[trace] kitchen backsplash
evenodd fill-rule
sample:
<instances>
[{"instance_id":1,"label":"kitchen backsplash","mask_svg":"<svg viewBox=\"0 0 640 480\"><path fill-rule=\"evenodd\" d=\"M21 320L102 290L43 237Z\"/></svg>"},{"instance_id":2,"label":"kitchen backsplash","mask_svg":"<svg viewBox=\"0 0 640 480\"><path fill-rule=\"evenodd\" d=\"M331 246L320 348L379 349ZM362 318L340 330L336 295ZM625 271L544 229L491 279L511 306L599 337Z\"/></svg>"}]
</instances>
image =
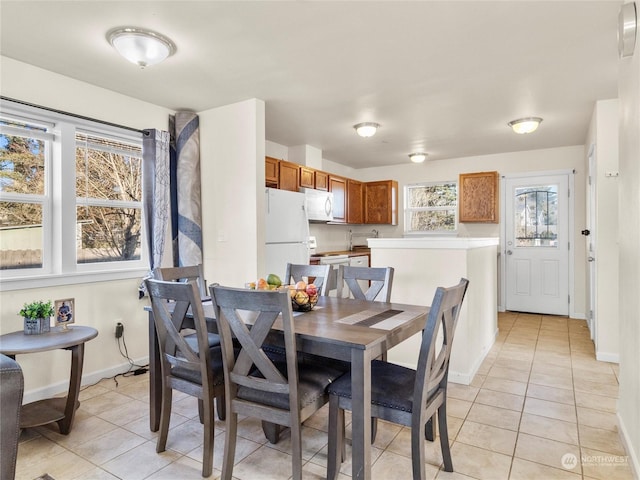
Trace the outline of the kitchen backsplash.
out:
<instances>
[{"instance_id":1,"label":"kitchen backsplash","mask_svg":"<svg viewBox=\"0 0 640 480\"><path fill-rule=\"evenodd\" d=\"M370 232L374 229L378 231L379 238L388 237L401 237L401 232L397 232L397 227L381 225L338 225L334 224L330 225L324 224L310 223L310 235L315 236L317 241L317 251L321 252L340 251L347 250L349 246L349 230L356 232ZM358 244L365 244L366 240L361 237L357 237Z\"/></svg>"}]
</instances>

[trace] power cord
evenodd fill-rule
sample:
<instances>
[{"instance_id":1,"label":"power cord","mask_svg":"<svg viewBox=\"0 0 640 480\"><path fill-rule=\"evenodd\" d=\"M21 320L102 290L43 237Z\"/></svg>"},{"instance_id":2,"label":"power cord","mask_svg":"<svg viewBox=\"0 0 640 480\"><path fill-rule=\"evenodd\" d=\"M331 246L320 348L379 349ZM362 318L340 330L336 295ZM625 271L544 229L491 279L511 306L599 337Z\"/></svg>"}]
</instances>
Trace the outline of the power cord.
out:
<instances>
[{"instance_id":1,"label":"power cord","mask_svg":"<svg viewBox=\"0 0 640 480\"><path fill-rule=\"evenodd\" d=\"M148 372L149 368L149 364L143 365L139 365L134 362L129 355L124 335L124 330L119 323L116 328L116 339L118 346L119 351L122 356L127 360L129 364L129 368L126 372L116 375L113 379L117 382L116 377L121 376L125 377L142 375Z\"/></svg>"}]
</instances>

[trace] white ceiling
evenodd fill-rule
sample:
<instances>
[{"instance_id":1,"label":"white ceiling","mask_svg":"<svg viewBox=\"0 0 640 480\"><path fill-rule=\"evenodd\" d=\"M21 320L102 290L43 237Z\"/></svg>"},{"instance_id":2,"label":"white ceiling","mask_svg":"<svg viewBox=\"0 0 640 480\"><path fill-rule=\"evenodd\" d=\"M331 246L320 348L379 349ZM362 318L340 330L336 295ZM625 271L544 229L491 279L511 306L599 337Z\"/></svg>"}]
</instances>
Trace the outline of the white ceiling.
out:
<instances>
[{"instance_id":1,"label":"white ceiling","mask_svg":"<svg viewBox=\"0 0 640 480\"><path fill-rule=\"evenodd\" d=\"M171 109L201 111L254 97L266 101L266 139L288 146L309 144L322 150L324 158L356 168L407 163L410 151L425 150L431 160L583 144L595 101L617 97L617 16L621 1L377 1L220 2L216 1L0 1L2 55ZM104 33L116 26L146 27L170 37L177 45L177 53L163 63L142 70L122 58L109 46ZM526 116L539 116L545 119L536 133L516 136L506 125L509 120ZM377 135L366 140L357 136L351 126L367 120L382 124Z\"/></svg>"}]
</instances>

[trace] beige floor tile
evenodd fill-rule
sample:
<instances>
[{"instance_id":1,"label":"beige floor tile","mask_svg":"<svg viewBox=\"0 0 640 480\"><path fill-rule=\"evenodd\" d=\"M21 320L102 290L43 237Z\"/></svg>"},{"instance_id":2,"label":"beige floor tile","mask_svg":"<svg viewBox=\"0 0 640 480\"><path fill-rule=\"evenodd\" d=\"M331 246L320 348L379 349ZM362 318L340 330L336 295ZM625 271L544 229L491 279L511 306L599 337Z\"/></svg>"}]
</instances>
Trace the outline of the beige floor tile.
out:
<instances>
[{"instance_id":1,"label":"beige floor tile","mask_svg":"<svg viewBox=\"0 0 640 480\"><path fill-rule=\"evenodd\" d=\"M576 410L574 406L528 397L525 400L524 413L542 416L575 423L577 421L576 416Z\"/></svg>"},{"instance_id":2,"label":"beige floor tile","mask_svg":"<svg viewBox=\"0 0 640 480\"><path fill-rule=\"evenodd\" d=\"M509 368L520 371L527 372L531 371L532 361L528 360L515 359L508 356L501 355L494 361L494 366Z\"/></svg>"},{"instance_id":3,"label":"beige floor tile","mask_svg":"<svg viewBox=\"0 0 640 480\"><path fill-rule=\"evenodd\" d=\"M108 391L108 392L88 399L81 404L81 409L91 414L96 415L107 410L120 406L126 405L131 402L131 397L112 391Z\"/></svg>"},{"instance_id":4,"label":"beige floor tile","mask_svg":"<svg viewBox=\"0 0 640 480\"><path fill-rule=\"evenodd\" d=\"M234 464L239 462L258 449L263 445L241 437L238 437L236 441L236 449L234 459ZM214 437L214 445L213 468L221 471L224 457L225 437L224 433L220 433ZM201 442L197 448L189 452L186 456L191 459L202 463L203 455L203 445Z\"/></svg>"},{"instance_id":5,"label":"beige floor tile","mask_svg":"<svg viewBox=\"0 0 640 480\"><path fill-rule=\"evenodd\" d=\"M532 368L532 374L541 374L553 376L568 379L572 379L572 369L569 367L553 365L537 362L534 361Z\"/></svg>"},{"instance_id":6,"label":"beige floor tile","mask_svg":"<svg viewBox=\"0 0 640 480\"><path fill-rule=\"evenodd\" d=\"M630 463L629 458L625 456L621 456L611 455L600 451L582 448L582 466L585 477L601 480L633 480L634 478Z\"/></svg>"},{"instance_id":7,"label":"beige floor tile","mask_svg":"<svg viewBox=\"0 0 640 480\"><path fill-rule=\"evenodd\" d=\"M467 417L467 420L497 427L517 431L521 416L520 412L505 409L481 404L474 404L471 408Z\"/></svg>"},{"instance_id":8,"label":"beige floor tile","mask_svg":"<svg viewBox=\"0 0 640 480\"><path fill-rule=\"evenodd\" d=\"M507 393L518 395L524 395L527 390L527 383L510 380L496 377L487 377L482 385L483 390L484 389Z\"/></svg>"},{"instance_id":9,"label":"beige floor tile","mask_svg":"<svg viewBox=\"0 0 640 480\"><path fill-rule=\"evenodd\" d=\"M447 399L446 408L448 415L464 419L467 415L472 405L472 402L457 399L448 397Z\"/></svg>"},{"instance_id":10,"label":"beige floor tile","mask_svg":"<svg viewBox=\"0 0 640 480\"><path fill-rule=\"evenodd\" d=\"M583 379L584 378L574 378L574 387L576 391L579 391L599 395L608 396L614 398L618 398L618 385L608 384L604 384Z\"/></svg>"},{"instance_id":11,"label":"beige floor tile","mask_svg":"<svg viewBox=\"0 0 640 480\"><path fill-rule=\"evenodd\" d=\"M497 366L493 366L490 370L488 374L489 377L495 377L510 380L522 382L527 382L529 378L529 372L527 371L513 370L509 368Z\"/></svg>"},{"instance_id":12,"label":"beige floor tile","mask_svg":"<svg viewBox=\"0 0 640 480\"><path fill-rule=\"evenodd\" d=\"M538 480L542 479L549 480L579 480L582 478L580 474L574 473L570 470L554 468L522 459L518 458L514 458L511 470L510 480Z\"/></svg>"},{"instance_id":13,"label":"beige floor tile","mask_svg":"<svg viewBox=\"0 0 640 480\"><path fill-rule=\"evenodd\" d=\"M569 390L573 390L573 381L571 377L560 376L550 375L545 373L537 372L532 372L529 383L557 388L563 388Z\"/></svg>"},{"instance_id":14,"label":"beige floor tile","mask_svg":"<svg viewBox=\"0 0 640 480\"><path fill-rule=\"evenodd\" d=\"M70 451L63 450L60 454L49 456L41 456L37 454L30 456L28 461L18 462L16 469L16 480L32 480L46 473L57 480L75 478L88 478L84 475L95 468L95 465Z\"/></svg>"},{"instance_id":15,"label":"beige floor tile","mask_svg":"<svg viewBox=\"0 0 640 480\"><path fill-rule=\"evenodd\" d=\"M599 428L595 428L584 425L579 425L580 443L581 447L589 449L596 450L610 454L624 456L626 452L621 440L619 433L609 430L604 430Z\"/></svg>"},{"instance_id":16,"label":"beige floor tile","mask_svg":"<svg viewBox=\"0 0 640 480\"><path fill-rule=\"evenodd\" d=\"M501 454L462 443L455 442L452 448L452 460L455 471L479 480L497 480L508 479L512 456Z\"/></svg>"},{"instance_id":17,"label":"beige floor tile","mask_svg":"<svg viewBox=\"0 0 640 480\"><path fill-rule=\"evenodd\" d=\"M156 446L155 442L148 441L130 450L102 465L103 469L122 479L132 480L143 479L160 470L181 457L181 455L174 451L169 449L161 453L156 453Z\"/></svg>"},{"instance_id":18,"label":"beige floor tile","mask_svg":"<svg viewBox=\"0 0 640 480\"><path fill-rule=\"evenodd\" d=\"M521 421L519 430L520 432L561 442L575 445L579 445L578 428L576 423L568 422L546 417L524 413Z\"/></svg>"},{"instance_id":19,"label":"beige floor tile","mask_svg":"<svg viewBox=\"0 0 640 480\"><path fill-rule=\"evenodd\" d=\"M519 433L515 453L515 457L546 465L554 468L563 469L563 457L568 454L573 455L579 460L580 456L580 451L578 446L564 443L523 433Z\"/></svg>"},{"instance_id":20,"label":"beige floor tile","mask_svg":"<svg viewBox=\"0 0 640 480\"><path fill-rule=\"evenodd\" d=\"M616 432L618 431L618 423L616 414L580 407L577 407L578 424L579 424Z\"/></svg>"},{"instance_id":21,"label":"beige floor tile","mask_svg":"<svg viewBox=\"0 0 640 480\"><path fill-rule=\"evenodd\" d=\"M405 427L388 447L387 451L410 458L411 456L411 428ZM424 440L425 455L426 463L427 463L433 466L438 466L442 464L442 454L439 437L433 442Z\"/></svg>"},{"instance_id":22,"label":"beige floor tile","mask_svg":"<svg viewBox=\"0 0 640 480\"><path fill-rule=\"evenodd\" d=\"M372 466L371 473L372 478L388 479L397 478L395 479L405 478L407 479L412 478L412 462L411 458L386 451L380 455ZM434 479L438 473L439 467L425 463L425 480Z\"/></svg>"},{"instance_id":23,"label":"beige floor tile","mask_svg":"<svg viewBox=\"0 0 640 480\"><path fill-rule=\"evenodd\" d=\"M71 478L68 480L88 480L86 479L95 480L120 480L115 476L99 467L96 467L88 471L80 473L79 475Z\"/></svg>"},{"instance_id":24,"label":"beige floor tile","mask_svg":"<svg viewBox=\"0 0 640 480\"><path fill-rule=\"evenodd\" d=\"M118 456L125 453L146 442L146 439L141 437L121 428L117 428L108 432L103 435L93 439L75 447L74 450L79 455L97 465L101 465Z\"/></svg>"},{"instance_id":25,"label":"beige floor tile","mask_svg":"<svg viewBox=\"0 0 640 480\"><path fill-rule=\"evenodd\" d=\"M488 376L477 373L473 378L470 384L470 386L478 388L482 387L483 383L487 377Z\"/></svg>"},{"instance_id":26,"label":"beige floor tile","mask_svg":"<svg viewBox=\"0 0 640 480\"><path fill-rule=\"evenodd\" d=\"M514 451L517 436L517 432L474 422L468 420L462 425L455 442L459 442L512 456Z\"/></svg>"},{"instance_id":27,"label":"beige floor tile","mask_svg":"<svg viewBox=\"0 0 640 480\"><path fill-rule=\"evenodd\" d=\"M575 391L576 406L613 413L617 413L617 399L610 397L600 395L596 395L580 391Z\"/></svg>"},{"instance_id":28,"label":"beige floor tile","mask_svg":"<svg viewBox=\"0 0 640 480\"><path fill-rule=\"evenodd\" d=\"M586 370L575 368L574 367L573 372L574 378L578 378L592 382L601 384L618 386L618 381L616 375L612 371L605 373Z\"/></svg>"},{"instance_id":29,"label":"beige floor tile","mask_svg":"<svg viewBox=\"0 0 640 480\"><path fill-rule=\"evenodd\" d=\"M503 408L520 412L523 407L525 397L508 393L494 391L486 389L481 389L477 397L476 402L482 404Z\"/></svg>"},{"instance_id":30,"label":"beige floor tile","mask_svg":"<svg viewBox=\"0 0 640 480\"><path fill-rule=\"evenodd\" d=\"M147 480L202 480L202 463L187 457L180 457L180 458L157 471L146 479ZM214 469L211 479L219 478L221 474L221 471Z\"/></svg>"},{"instance_id":31,"label":"beige floor tile","mask_svg":"<svg viewBox=\"0 0 640 480\"><path fill-rule=\"evenodd\" d=\"M477 387L449 382L447 388L447 397L466 401L473 402L478 394L479 388Z\"/></svg>"},{"instance_id":32,"label":"beige floor tile","mask_svg":"<svg viewBox=\"0 0 640 480\"><path fill-rule=\"evenodd\" d=\"M527 388L526 395L528 397L537 398L542 400L546 400L571 405L575 405L573 390L552 387L530 383Z\"/></svg>"},{"instance_id":33,"label":"beige floor tile","mask_svg":"<svg viewBox=\"0 0 640 480\"><path fill-rule=\"evenodd\" d=\"M83 444L109 432L116 429L117 426L96 416L83 416L77 415L72 428L72 434L66 435L60 434L57 424L50 424L37 428L37 431L43 435L55 441L66 448L73 448Z\"/></svg>"},{"instance_id":34,"label":"beige floor tile","mask_svg":"<svg viewBox=\"0 0 640 480\"><path fill-rule=\"evenodd\" d=\"M150 410L148 402L143 402L138 400L130 399L130 403L123 405L119 405L113 408L100 412L97 416L109 422L119 426L122 426L142 418L148 419Z\"/></svg>"}]
</instances>

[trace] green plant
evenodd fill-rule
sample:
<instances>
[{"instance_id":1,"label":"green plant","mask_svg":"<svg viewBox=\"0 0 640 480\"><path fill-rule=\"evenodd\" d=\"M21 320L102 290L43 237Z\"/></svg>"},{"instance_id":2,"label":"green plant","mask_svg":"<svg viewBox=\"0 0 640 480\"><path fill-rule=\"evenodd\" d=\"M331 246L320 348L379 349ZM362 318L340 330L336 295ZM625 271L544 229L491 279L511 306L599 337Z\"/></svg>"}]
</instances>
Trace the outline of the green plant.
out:
<instances>
[{"instance_id":1,"label":"green plant","mask_svg":"<svg viewBox=\"0 0 640 480\"><path fill-rule=\"evenodd\" d=\"M51 301L43 302L45 301L33 301L35 302L25 303L23 307L18 314L25 318L35 319L42 318L46 318L50 317L54 315L54 309Z\"/></svg>"}]
</instances>

